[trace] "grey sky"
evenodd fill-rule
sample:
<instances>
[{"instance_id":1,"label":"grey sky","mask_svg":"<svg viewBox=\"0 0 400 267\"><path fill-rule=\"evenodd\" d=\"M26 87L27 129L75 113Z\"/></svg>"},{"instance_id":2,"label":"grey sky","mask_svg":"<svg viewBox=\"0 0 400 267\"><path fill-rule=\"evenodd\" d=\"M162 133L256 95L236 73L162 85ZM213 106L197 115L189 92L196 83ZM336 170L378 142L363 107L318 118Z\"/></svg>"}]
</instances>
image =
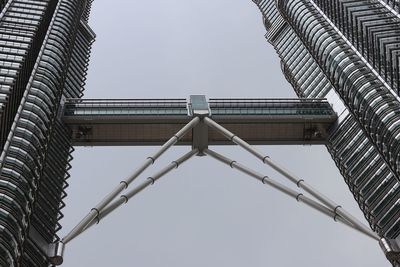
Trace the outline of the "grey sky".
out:
<instances>
[{"instance_id":1,"label":"grey sky","mask_svg":"<svg viewBox=\"0 0 400 267\"><path fill-rule=\"evenodd\" d=\"M211 159L195 157L140 194L117 212L69 244L66 249L64 267L93 266L126 266L155 267L162 266L187 267L221 266L284 267L294 266L315 267L345 266L360 267L389 266L376 242L311 210L276 191ZM295 97L292 89L281 73L278 57L263 37L265 33L259 11L251 1L216 0L207 2L190 0L114 1L95 0L93 6L90 24L97 34L97 41L94 45L85 98L152 98L187 97L191 94L205 94L209 97ZM109 147L97 148L83 147L75 150L64 215L62 235L68 231L112 188L157 148L151 147ZM259 148L334 199L362 219L362 215L325 148L321 146L265 146ZM281 176L237 147L215 147L215 150L223 152L280 181L285 181ZM187 151L188 147L175 147L163 157L138 180L142 180Z\"/></svg>"}]
</instances>

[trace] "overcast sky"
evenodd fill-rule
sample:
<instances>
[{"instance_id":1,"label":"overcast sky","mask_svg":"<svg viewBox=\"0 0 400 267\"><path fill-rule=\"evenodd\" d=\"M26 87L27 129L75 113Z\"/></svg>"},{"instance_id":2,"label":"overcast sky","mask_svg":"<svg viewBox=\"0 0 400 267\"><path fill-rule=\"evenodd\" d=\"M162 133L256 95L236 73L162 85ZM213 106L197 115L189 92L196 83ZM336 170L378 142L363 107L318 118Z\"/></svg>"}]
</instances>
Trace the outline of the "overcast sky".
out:
<instances>
[{"instance_id":1,"label":"overcast sky","mask_svg":"<svg viewBox=\"0 0 400 267\"><path fill-rule=\"evenodd\" d=\"M333 267L339 266L366 267L389 266L376 242L320 214L259 182L207 157L194 157L188 162L161 179L102 222L68 244L66 249L64 267L92 266L187 267L223 266L280 267L298 266L311 267ZM97 34L97 40L93 47L85 98L186 98L191 94L204 94L210 97L295 97L292 89L282 75L277 54L264 38L265 31L259 11L251 1L216 0L212 1L176 0L131 1L115 0L111 1L95 0L93 6L90 24ZM148 156L156 151L157 147L78 147L75 152L64 213L62 237L106 194L128 175ZM362 214L324 146L261 146L260 149L339 203L364 221ZM284 178L238 147L214 147L213 148L275 179L284 182ZM189 147L175 147L159 160L140 177L138 183L187 151Z\"/></svg>"}]
</instances>

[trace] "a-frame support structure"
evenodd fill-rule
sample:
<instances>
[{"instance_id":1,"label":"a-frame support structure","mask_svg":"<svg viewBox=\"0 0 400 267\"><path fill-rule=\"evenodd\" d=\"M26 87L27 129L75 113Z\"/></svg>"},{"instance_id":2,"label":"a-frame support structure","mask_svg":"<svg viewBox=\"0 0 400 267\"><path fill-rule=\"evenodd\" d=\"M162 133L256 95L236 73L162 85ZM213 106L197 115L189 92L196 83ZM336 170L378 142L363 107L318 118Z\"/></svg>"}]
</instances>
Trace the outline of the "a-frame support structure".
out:
<instances>
[{"instance_id":1,"label":"a-frame support structure","mask_svg":"<svg viewBox=\"0 0 400 267\"><path fill-rule=\"evenodd\" d=\"M378 235L348 212L340 205L327 197L307 183L305 180L298 177L279 165L268 156L258 150L253 146L213 120L205 107L200 104L193 107L192 119L166 142L161 147L157 152L149 156L145 160L130 176L123 180L106 196L95 206L90 211L59 243L55 244L53 253L49 256L54 265L60 265L63 261L63 254L65 246L76 237L83 233L92 226L99 222L118 208L129 201L133 197L149 186L153 184L164 175L177 168L195 155L201 156L206 155L219 161L230 167L250 176L271 187L310 207L331 218L379 242L387 254L388 246L385 239L381 239ZM215 151L208 148L207 138L204 137L208 129L213 129L221 134L234 144L239 146L285 177L303 191L296 191L263 174L257 172L246 166ZM129 185L137 178L165 152L190 132L193 132L194 137L191 150L169 164L153 175L143 181L132 189L128 190ZM307 192L311 197L305 195Z\"/></svg>"}]
</instances>

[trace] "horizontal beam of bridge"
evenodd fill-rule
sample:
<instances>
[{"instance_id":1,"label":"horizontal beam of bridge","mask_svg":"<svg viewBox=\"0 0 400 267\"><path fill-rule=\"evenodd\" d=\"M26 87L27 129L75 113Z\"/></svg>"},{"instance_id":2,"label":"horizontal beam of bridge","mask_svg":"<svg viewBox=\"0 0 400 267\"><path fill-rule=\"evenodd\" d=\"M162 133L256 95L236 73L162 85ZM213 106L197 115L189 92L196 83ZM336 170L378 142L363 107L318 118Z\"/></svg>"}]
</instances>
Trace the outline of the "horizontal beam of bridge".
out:
<instances>
[{"instance_id":1,"label":"horizontal beam of bridge","mask_svg":"<svg viewBox=\"0 0 400 267\"><path fill-rule=\"evenodd\" d=\"M72 142L76 146L141 145L158 145L162 144L187 123L191 120L194 115L193 109L201 104L192 99L188 102L184 99L128 99L122 100L68 99L64 106L63 122L72 130ZM220 124L231 131L236 133L249 143L254 145L275 144L325 144L328 136L330 127L336 122L337 116L327 101L323 99L209 99L207 103L207 115ZM231 143L213 129L203 129L209 145L226 145ZM195 133L203 130L195 129L181 140L177 145L192 145Z\"/></svg>"}]
</instances>

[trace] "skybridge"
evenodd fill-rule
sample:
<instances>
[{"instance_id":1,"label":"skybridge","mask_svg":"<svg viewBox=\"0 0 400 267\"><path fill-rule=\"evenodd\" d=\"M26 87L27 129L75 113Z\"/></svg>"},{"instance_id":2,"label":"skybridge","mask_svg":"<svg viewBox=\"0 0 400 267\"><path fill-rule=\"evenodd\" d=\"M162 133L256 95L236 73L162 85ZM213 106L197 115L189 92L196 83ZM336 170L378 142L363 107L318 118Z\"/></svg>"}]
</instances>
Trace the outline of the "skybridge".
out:
<instances>
[{"instance_id":1,"label":"skybridge","mask_svg":"<svg viewBox=\"0 0 400 267\"><path fill-rule=\"evenodd\" d=\"M207 100L203 95L190 96L189 102L185 99L132 99L122 100L70 99L65 102L63 120L72 131L72 141L75 146L138 145L160 145L164 143L176 132L189 122L195 114L212 117L213 120L229 130L236 133L249 143L253 145L280 144L325 144L331 127L337 121L337 116L328 102L323 99L228 99L224 98ZM231 143L215 130L199 126L182 138L177 145L190 145L197 142L213 145L227 145Z\"/></svg>"}]
</instances>

